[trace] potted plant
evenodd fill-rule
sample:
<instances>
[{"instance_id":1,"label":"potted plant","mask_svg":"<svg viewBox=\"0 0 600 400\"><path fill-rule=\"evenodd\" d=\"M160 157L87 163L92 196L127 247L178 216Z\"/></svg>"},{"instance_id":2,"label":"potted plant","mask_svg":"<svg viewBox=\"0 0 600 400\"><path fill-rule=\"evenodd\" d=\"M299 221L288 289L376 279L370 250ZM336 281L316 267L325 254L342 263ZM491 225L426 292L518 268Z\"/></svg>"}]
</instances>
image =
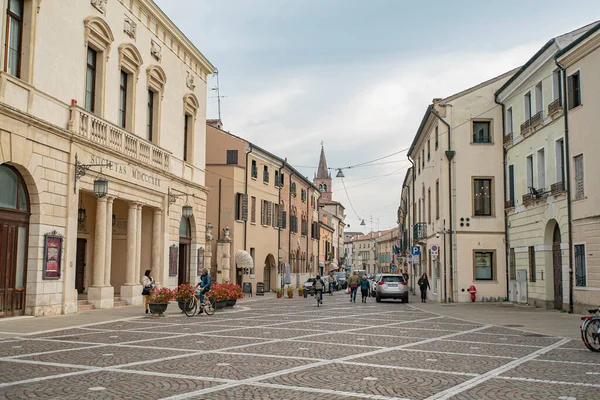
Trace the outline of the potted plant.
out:
<instances>
[{"instance_id":1,"label":"potted plant","mask_svg":"<svg viewBox=\"0 0 600 400\"><path fill-rule=\"evenodd\" d=\"M231 307L235 305L238 299L243 298L243 290L241 286L233 283L223 283L222 286L226 293L227 300L226 301L226 306Z\"/></svg>"},{"instance_id":2,"label":"potted plant","mask_svg":"<svg viewBox=\"0 0 600 400\"><path fill-rule=\"evenodd\" d=\"M226 307L227 302L229 294L228 293L227 288L225 284L213 283L210 292L215 302L215 309L222 309Z\"/></svg>"},{"instance_id":3,"label":"potted plant","mask_svg":"<svg viewBox=\"0 0 600 400\"><path fill-rule=\"evenodd\" d=\"M186 305L193 296L195 291L195 289L191 284L185 283L178 286L178 287L175 291L175 299L178 303L179 308L183 312L185 311Z\"/></svg>"},{"instance_id":4,"label":"potted plant","mask_svg":"<svg viewBox=\"0 0 600 400\"><path fill-rule=\"evenodd\" d=\"M298 294L299 296L303 296L304 291L304 287L300 286L299 288L298 286Z\"/></svg>"},{"instance_id":5,"label":"potted plant","mask_svg":"<svg viewBox=\"0 0 600 400\"><path fill-rule=\"evenodd\" d=\"M148 296L148 300L149 308L153 315L160 316L164 316L164 311L165 312L170 301L174 300L174 291L166 287L162 287L159 289L156 288L150 291L150 295Z\"/></svg>"},{"instance_id":6,"label":"potted plant","mask_svg":"<svg viewBox=\"0 0 600 400\"><path fill-rule=\"evenodd\" d=\"M282 296L282 290L283 289L280 288L276 289L276 294L277 298L281 298Z\"/></svg>"},{"instance_id":7,"label":"potted plant","mask_svg":"<svg viewBox=\"0 0 600 400\"><path fill-rule=\"evenodd\" d=\"M293 298L294 290L292 286L289 286L287 290L288 298Z\"/></svg>"}]
</instances>

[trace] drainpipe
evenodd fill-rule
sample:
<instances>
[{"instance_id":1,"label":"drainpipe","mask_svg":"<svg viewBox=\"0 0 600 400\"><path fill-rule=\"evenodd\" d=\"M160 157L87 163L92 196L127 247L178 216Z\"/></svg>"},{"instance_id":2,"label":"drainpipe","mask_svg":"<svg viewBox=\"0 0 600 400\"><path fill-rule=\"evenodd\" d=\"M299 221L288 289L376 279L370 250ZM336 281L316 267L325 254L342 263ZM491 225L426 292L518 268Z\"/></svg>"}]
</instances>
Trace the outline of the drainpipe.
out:
<instances>
[{"instance_id":1,"label":"drainpipe","mask_svg":"<svg viewBox=\"0 0 600 400\"><path fill-rule=\"evenodd\" d=\"M289 180L289 199L288 210L290 218L292 216L292 212L291 208L292 204L292 190L291 192L292 184L292 178L295 174L296 173L292 170L289 177L288 182ZM290 268L292 269L291 259L293 258L291 257L292 251L291 244L292 232L291 221L290 219L289 230L288 228L289 233L288 242L288 259L290 262Z\"/></svg>"},{"instance_id":2,"label":"drainpipe","mask_svg":"<svg viewBox=\"0 0 600 400\"><path fill-rule=\"evenodd\" d=\"M509 280L510 276L510 251L508 217L508 213L505 206L504 211L504 217L505 239L505 251L506 285L506 297L509 298L510 284ZM503 173L504 191L503 198L505 199L508 187L507 180L506 168L507 164L507 151L503 143ZM501 106L503 140L504 138L504 132L506 132L505 121L505 104L498 102L495 97L494 101Z\"/></svg>"},{"instance_id":3,"label":"drainpipe","mask_svg":"<svg viewBox=\"0 0 600 400\"><path fill-rule=\"evenodd\" d=\"M415 212L415 189L414 191L415 183L415 165L414 160L412 160L409 155L407 158L412 165L412 182L411 189L412 195L412 216ZM414 225L415 221L412 221L412 226L410 223L412 218L409 211L409 235L410 241L409 239L410 246L411 248L414 240ZM413 295L415 295L415 274L411 272L412 280L412 287ZM412 267L412 272L414 272L414 264L410 267Z\"/></svg>"},{"instance_id":4,"label":"drainpipe","mask_svg":"<svg viewBox=\"0 0 600 400\"><path fill-rule=\"evenodd\" d=\"M310 205L309 198L309 187L307 187L306 191L307 195L306 195L307 215L307 223L308 225L309 217L309 209ZM307 231L306 240L307 244L307 248L306 261L308 265L309 247L309 243L310 239ZM312 275L313 271L310 271L310 275ZM308 231L308 227L307 225L307 229Z\"/></svg>"},{"instance_id":5,"label":"drainpipe","mask_svg":"<svg viewBox=\"0 0 600 400\"><path fill-rule=\"evenodd\" d=\"M573 268L573 257L572 234L572 212L570 166L570 152L569 137L568 114L568 107L566 95L567 93L567 72L565 67L560 64L555 57L555 62L561 71L563 88L563 104L564 122L566 162L566 176L565 181L567 192L568 231L569 261L569 313L573 313L574 309L574 296L573 277L574 273Z\"/></svg>"},{"instance_id":6,"label":"drainpipe","mask_svg":"<svg viewBox=\"0 0 600 400\"><path fill-rule=\"evenodd\" d=\"M252 143L248 143L251 150L246 152L245 161L246 172L245 175L245 194L247 197L248 191L248 173L247 173L249 166L248 168L248 163L249 155L253 150ZM247 218L244 222L244 251L247 251L247 225L248 223ZM251 171L251 167L250 165L250 169Z\"/></svg>"},{"instance_id":7,"label":"drainpipe","mask_svg":"<svg viewBox=\"0 0 600 400\"><path fill-rule=\"evenodd\" d=\"M432 105L431 113L446 126L448 130L448 150L445 152L448 162L449 196L449 213L450 235L450 256L449 260L450 278L450 286L451 302L454 302L454 293L453 280L454 276L453 261L453 236L454 232L453 227L453 218L452 195L452 160L455 154L455 151L451 150L451 126L439 115L435 109L435 105Z\"/></svg>"},{"instance_id":8,"label":"drainpipe","mask_svg":"<svg viewBox=\"0 0 600 400\"><path fill-rule=\"evenodd\" d=\"M217 240L219 239L221 230L221 216L222 196L222 179L219 179L218 194L218 221Z\"/></svg>"},{"instance_id":9,"label":"drainpipe","mask_svg":"<svg viewBox=\"0 0 600 400\"><path fill-rule=\"evenodd\" d=\"M277 250L277 258L278 270L280 270L282 279L281 281L283 282L283 277L284 269L281 264L279 256L281 244L281 227L279 223L279 213L277 216L278 235ZM280 182L278 182L278 207L282 206L281 205L281 174L284 167L285 163L279 168L279 175ZM280 215L283 210L279 210ZM283 293L283 283L281 287Z\"/></svg>"}]
</instances>

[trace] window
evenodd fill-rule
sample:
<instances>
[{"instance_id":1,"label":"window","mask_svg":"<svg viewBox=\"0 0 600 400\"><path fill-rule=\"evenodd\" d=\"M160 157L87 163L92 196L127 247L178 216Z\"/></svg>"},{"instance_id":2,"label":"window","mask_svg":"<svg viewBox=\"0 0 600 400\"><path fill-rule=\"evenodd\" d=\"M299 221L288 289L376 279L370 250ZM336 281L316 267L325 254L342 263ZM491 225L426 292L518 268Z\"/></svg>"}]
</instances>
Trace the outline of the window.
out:
<instances>
[{"instance_id":1,"label":"window","mask_svg":"<svg viewBox=\"0 0 600 400\"><path fill-rule=\"evenodd\" d=\"M576 284L577 287L587 287L586 280L586 264L585 245L581 244L579 245L575 245L575 262Z\"/></svg>"},{"instance_id":2,"label":"window","mask_svg":"<svg viewBox=\"0 0 600 400\"><path fill-rule=\"evenodd\" d=\"M535 87L535 95L536 113L543 111L543 97L542 82L539 82Z\"/></svg>"},{"instance_id":3,"label":"window","mask_svg":"<svg viewBox=\"0 0 600 400\"><path fill-rule=\"evenodd\" d=\"M435 189L436 191L436 220L439 219L440 215L440 201L439 184L439 180L437 180Z\"/></svg>"},{"instance_id":4,"label":"window","mask_svg":"<svg viewBox=\"0 0 600 400\"><path fill-rule=\"evenodd\" d=\"M190 161L191 157L190 153L191 153L191 130L193 122L191 115L185 114L184 117L184 137L183 160L186 161Z\"/></svg>"},{"instance_id":5,"label":"window","mask_svg":"<svg viewBox=\"0 0 600 400\"><path fill-rule=\"evenodd\" d=\"M525 94L524 99L524 103L525 121L527 121L531 119L532 113L532 101L531 96L532 96L531 92L529 92Z\"/></svg>"},{"instance_id":6,"label":"window","mask_svg":"<svg viewBox=\"0 0 600 400\"><path fill-rule=\"evenodd\" d=\"M305 189L301 189L301 200L302 202L306 202L307 200L307 191Z\"/></svg>"},{"instance_id":7,"label":"window","mask_svg":"<svg viewBox=\"0 0 600 400\"><path fill-rule=\"evenodd\" d=\"M475 280L495 280L494 265L494 260L495 252L481 252L475 251L474 256Z\"/></svg>"},{"instance_id":8,"label":"window","mask_svg":"<svg viewBox=\"0 0 600 400\"><path fill-rule=\"evenodd\" d=\"M239 221L247 221L248 219L248 194L238 193L236 195L236 220Z\"/></svg>"},{"instance_id":9,"label":"window","mask_svg":"<svg viewBox=\"0 0 600 400\"><path fill-rule=\"evenodd\" d=\"M268 166L264 166L263 171L263 181L264 183L268 183L269 181L269 173Z\"/></svg>"},{"instance_id":10,"label":"window","mask_svg":"<svg viewBox=\"0 0 600 400\"><path fill-rule=\"evenodd\" d=\"M90 112L95 112L96 90L96 81L97 73L96 69L97 61L97 52L88 46L87 51L87 57L86 80L86 88L85 105L85 109Z\"/></svg>"},{"instance_id":11,"label":"window","mask_svg":"<svg viewBox=\"0 0 600 400\"><path fill-rule=\"evenodd\" d=\"M296 188L296 183L291 183L290 190L290 192L292 196L296 196L297 193Z\"/></svg>"},{"instance_id":12,"label":"window","mask_svg":"<svg viewBox=\"0 0 600 400\"><path fill-rule=\"evenodd\" d=\"M279 172L276 170L275 169L274 176L274 183L275 187L279 186L280 179L279 176Z\"/></svg>"},{"instance_id":13,"label":"window","mask_svg":"<svg viewBox=\"0 0 600 400\"><path fill-rule=\"evenodd\" d=\"M564 144L564 140L560 139L555 142L556 162L556 182L563 182L563 188L564 190L565 175Z\"/></svg>"},{"instance_id":14,"label":"window","mask_svg":"<svg viewBox=\"0 0 600 400\"><path fill-rule=\"evenodd\" d=\"M509 134L513 133L513 112L512 107L509 107L506 112L505 125L505 135L509 135Z\"/></svg>"},{"instance_id":15,"label":"window","mask_svg":"<svg viewBox=\"0 0 600 400\"><path fill-rule=\"evenodd\" d=\"M427 144L427 159L429 162L430 158L430 139L428 139Z\"/></svg>"},{"instance_id":16,"label":"window","mask_svg":"<svg viewBox=\"0 0 600 400\"><path fill-rule=\"evenodd\" d=\"M538 175L537 173L538 178L537 183L537 189L544 189L546 184L545 177L545 153L544 149L540 149L537 153L537 169Z\"/></svg>"},{"instance_id":17,"label":"window","mask_svg":"<svg viewBox=\"0 0 600 400\"><path fill-rule=\"evenodd\" d=\"M514 207L515 196L514 179L514 165L509 165L508 174L508 178L509 182L508 183L508 199Z\"/></svg>"},{"instance_id":18,"label":"window","mask_svg":"<svg viewBox=\"0 0 600 400\"><path fill-rule=\"evenodd\" d=\"M555 70L553 73L553 100L561 100L562 98L562 81L561 70Z\"/></svg>"},{"instance_id":19,"label":"window","mask_svg":"<svg viewBox=\"0 0 600 400\"><path fill-rule=\"evenodd\" d=\"M425 150L423 147L422 152L422 167L424 170L425 160Z\"/></svg>"},{"instance_id":20,"label":"window","mask_svg":"<svg viewBox=\"0 0 600 400\"><path fill-rule=\"evenodd\" d=\"M284 187L284 174L282 173L280 173L280 186L283 187Z\"/></svg>"},{"instance_id":21,"label":"window","mask_svg":"<svg viewBox=\"0 0 600 400\"><path fill-rule=\"evenodd\" d=\"M256 197L252 196L251 199L251 223L256 223Z\"/></svg>"},{"instance_id":22,"label":"window","mask_svg":"<svg viewBox=\"0 0 600 400\"><path fill-rule=\"evenodd\" d=\"M120 75L119 100L118 125L125 129L126 127L127 103L127 93L128 79L128 75L125 71L121 70Z\"/></svg>"},{"instance_id":23,"label":"window","mask_svg":"<svg viewBox=\"0 0 600 400\"><path fill-rule=\"evenodd\" d=\"M491 143L490 128L490 121L473 121L473 143Z\"/></svg>"},{"instance_id":24,"label":"window","mask_svg":"<svg viewBox=\"0 0 600 400\"><path fill-rule=\"evenodd\" d=\"M427 210L428 218L428 223L431 224L431 188L429 188L428 191L428 198L427 196L428 204L428 212Z\"/></svg>"},{"instance_id":25,"label":"window","mask_svg":"<svg viewBox=\"0 0 600 400\"><path fill-rule=\"evenodd\" d=\"M514 248L510 248L509 253L509 280L516 280L516 261L515 250Z\"/></svg>"},{"instance_id":26,"label":"window","mask_svg":"<svg viewBox=\"0 0 600 400\"><path fill-rule=\"evenodd\" d=\"M528 249L529 269L529 278L530 282L536 282L536 265L535 254L535 250L534 246L530 246Z\"/></svg>"},{"instance_id":27,"label":"window","mask_svg":"<svg viewBox=\"0 0 600 400\"><path fill-rule=\"evenodd\" d=\"M151 90L149 90L148 93L147 116L147 132L146 139L151 142L153 141L154 125L155 114L154 105L154 101L155 93Z\"/></svg>"},{"instance_id":28,"label":"window","mask_svg":"<svg viewBox=\"0 0 600 400\"><path fill-rule=\"evenodd\" d=\"M437 150L439 146L439 129L437 125L435 128L435 150Z\"/></svg>"},{"instance_id":29,"label":"window","mask_svg":"<svg viewBox=\"0 0 600 400\"><path fill-rule=\"evenodd\" d=\"M238 161L238 150L227 150L227 154L226 163L230 165L237 165Z\"/></svg>"},{"instance_id":30,"label":"window","mask_svg":"<svg viewBox=\"0 0 600 400\"><path fill-rule=\"evenodd\" d=\"M420 176L421 168L421 160L420 156L417 160L418 173Z\"/></svg>"},{"instance_id":31,"label":"window","mask_svg":"<svg viewBox=\"0 0 600 400\"><path fill-rule=\"evenodd\" d=\"M21 78L21 58L23 34L23 24L24 4L24 0L8 0L6 31L5 58L5 70L10 74L18 78Z\"/></svg>"},{"instance_id":32,"label":"window","mask_svg":"<svg viewBox=\"0 0 600 400\"><path fill-rule=\"evenodd\" d=\"M581 96L580 79L580 75L579 71L568 77L567 82L567 88L568 108L571 109L581 105Z\"/></svg>"},{"instance_id":33,"label":"window","mask_svg":"<svg viewBox=\"0 0 600 400\"><path fill-rule=\"evenodd\" d=\"M257 179L257 173L258 175L257 169L257 165L256 160L252 160L251 167L251 176L253 179Z\"/></svg>"},{"instance_id":34,"label":"window","mask_svg":"<svg viewBox=\"0 0 600 400\"><path fill-rule=\"evenodd\" d=\"M279 212L280 205L278 204L273 203L273 209L272 224L270 224L274 227L279 227L280 219L280 210Z\"/></svg>"},{"instance_id":35,"label":"window","mask_svg":"<svg viewBox=\"0 0 600 400\"><path fill-rule=\"evenodd\" d=\"M261 224L265 226L271 225L272 217L272 203L264 200L261 200Z\"/></svg>"},{"instance_id":36,"label":"window","mask_svg":"<svg viewBox=\"0 0 600 400\"><path fill-rule=\"evenodd\" d=\"M585 197L584 184L584 161L583 154L574 157L575 167L575 199L582 199Z\"/></svg>"},{"instance_id":37,"label":"window","mask_svg":"<svg viewBox=\"0 0 600 400\"><path fill-rule=\"evenodd\" d=\"M492 179L474 179L474 215L479 216L492 216Z\"/></svg>"},{"instance_id":38,"label":"window","mask_svg":"<svg viewBox=\"0 0 600 400\"><path fill-rule=\"evenodd\" d=\"M534 177L533 173L534 173L533 155L529 155L526 160L527 185L527 191L528 193L532 187L533 189L534 185Z\"/></svg>"}]
</instances>

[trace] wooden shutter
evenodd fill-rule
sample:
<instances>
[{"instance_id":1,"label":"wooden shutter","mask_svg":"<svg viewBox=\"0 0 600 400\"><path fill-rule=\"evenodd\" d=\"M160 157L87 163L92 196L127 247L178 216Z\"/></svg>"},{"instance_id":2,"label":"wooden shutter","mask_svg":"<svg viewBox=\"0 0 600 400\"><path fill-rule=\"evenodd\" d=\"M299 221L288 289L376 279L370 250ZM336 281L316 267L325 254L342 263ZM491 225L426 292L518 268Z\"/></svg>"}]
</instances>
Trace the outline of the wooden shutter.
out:
<instances>
[{"instance_id":1,"label":"wooden shutter","mask_svg":"<svg viewBox=\"0 0 600 400\"><path fill-rule=\"evenodd\" d=\"M278 209L278 217L277 215L278 221L278 225L276 225L280 228L284 228L284 218L283 213L284 213L281 206L279 206Z\"/></svg>"},{"instance_id":2,"label":"wooden shutter","mask_svg":"<svg viewBox=\"0 0 600 400\"><path fill-rule=\"evenodd\" d=\"M272 225L273 216L273 212L272 209L273 203L271 202L267 202L267 218L266 225Z\"/></svg>"},{"instance_id":3,"label":"wooden shutter","mask_svg":"<svg viewBox=\"0 0 600 400\"><path fill-rule=\"evenodd\" d=\"M244 194L240 197L242 197L242 214L241 219L244 221L248 221L248 195L246 194Z\"/></svg>"},{"instance_id":4,"label":"wooden shutter","mask_svg":"<svg viewBox=\"0 0 600 400\"><path fill-rule=\"evenodd\" d=\"M286 211L282 211L281 215L282 225L282 229L286 229L287 227L287 213Z\"/></svg>"},{"instance_id":5,"label":"wooden shutter","mask_svg":"<svg viewBox=\"0 0 600 400\"><path fill-rule=\"evenodd\" d=\"M264 225L265 223L265 215L264 200L261 200L261 225Z\"/></svg>"},{"instance_id":6,"label":"wooden shutter","mask_svg":"<svg viewBox=\"0 0 600 400\"><path fill-rule=\"evenodd\" d=\"M577 200L585 197L584 189L584 172L583 155L575 156L575 186L576 192L575 196Z\"/></svg>"},{"instance_id":7,"label":"wooden shutter","mask_svg":"<svg viewBox=\"0 0 600 400\"><path fill-rule=\"evenodd\" d=\"M251 199L251 222L254 223L256 222L256 197L253 196Z\"/></svg>"}]
</instances>

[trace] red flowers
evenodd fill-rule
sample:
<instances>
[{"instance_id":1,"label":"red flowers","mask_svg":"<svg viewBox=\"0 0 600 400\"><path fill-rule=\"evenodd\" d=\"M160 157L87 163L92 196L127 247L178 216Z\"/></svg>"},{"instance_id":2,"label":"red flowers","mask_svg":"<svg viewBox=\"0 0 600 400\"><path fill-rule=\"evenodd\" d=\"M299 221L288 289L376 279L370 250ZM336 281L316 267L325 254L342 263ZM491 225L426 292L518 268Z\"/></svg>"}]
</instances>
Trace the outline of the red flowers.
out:
<instances>
[{"instance_id":1,"label":"red flowers","mask_svg":"<svg viewBox=\"0 0 600 400\"><path fill-rule=\"evenodd\" d=\"M175 300L178 301L187 301L192 298L193 295L195 291L195 288L190 284L185 283L180 285L179 286L175 292Z\"/></svg>"},{"instance_id":2,"label":"red flowers","mask_svg":"<svg viewBox=\"0 0 600 400\"><path fill-rule=\"evenodd\" d=\"M234 300L241 299L244 297L241 285L230 283L213 283L210 292L216 301L230 300Z\"/></svg>"},{"instance_id":3,"label":"red flowers","mask_svg":"<svg viewBox=\"0 0 600 400\"><path fill-rule=\"evenodd\" d=\"M150 295L148 297L148 303L157 304L167 304L174 299L175 294L174 290L170 289L166 287L162 287L159 289L154 289L150 291Z\"/></svg>"}]
</instances>

